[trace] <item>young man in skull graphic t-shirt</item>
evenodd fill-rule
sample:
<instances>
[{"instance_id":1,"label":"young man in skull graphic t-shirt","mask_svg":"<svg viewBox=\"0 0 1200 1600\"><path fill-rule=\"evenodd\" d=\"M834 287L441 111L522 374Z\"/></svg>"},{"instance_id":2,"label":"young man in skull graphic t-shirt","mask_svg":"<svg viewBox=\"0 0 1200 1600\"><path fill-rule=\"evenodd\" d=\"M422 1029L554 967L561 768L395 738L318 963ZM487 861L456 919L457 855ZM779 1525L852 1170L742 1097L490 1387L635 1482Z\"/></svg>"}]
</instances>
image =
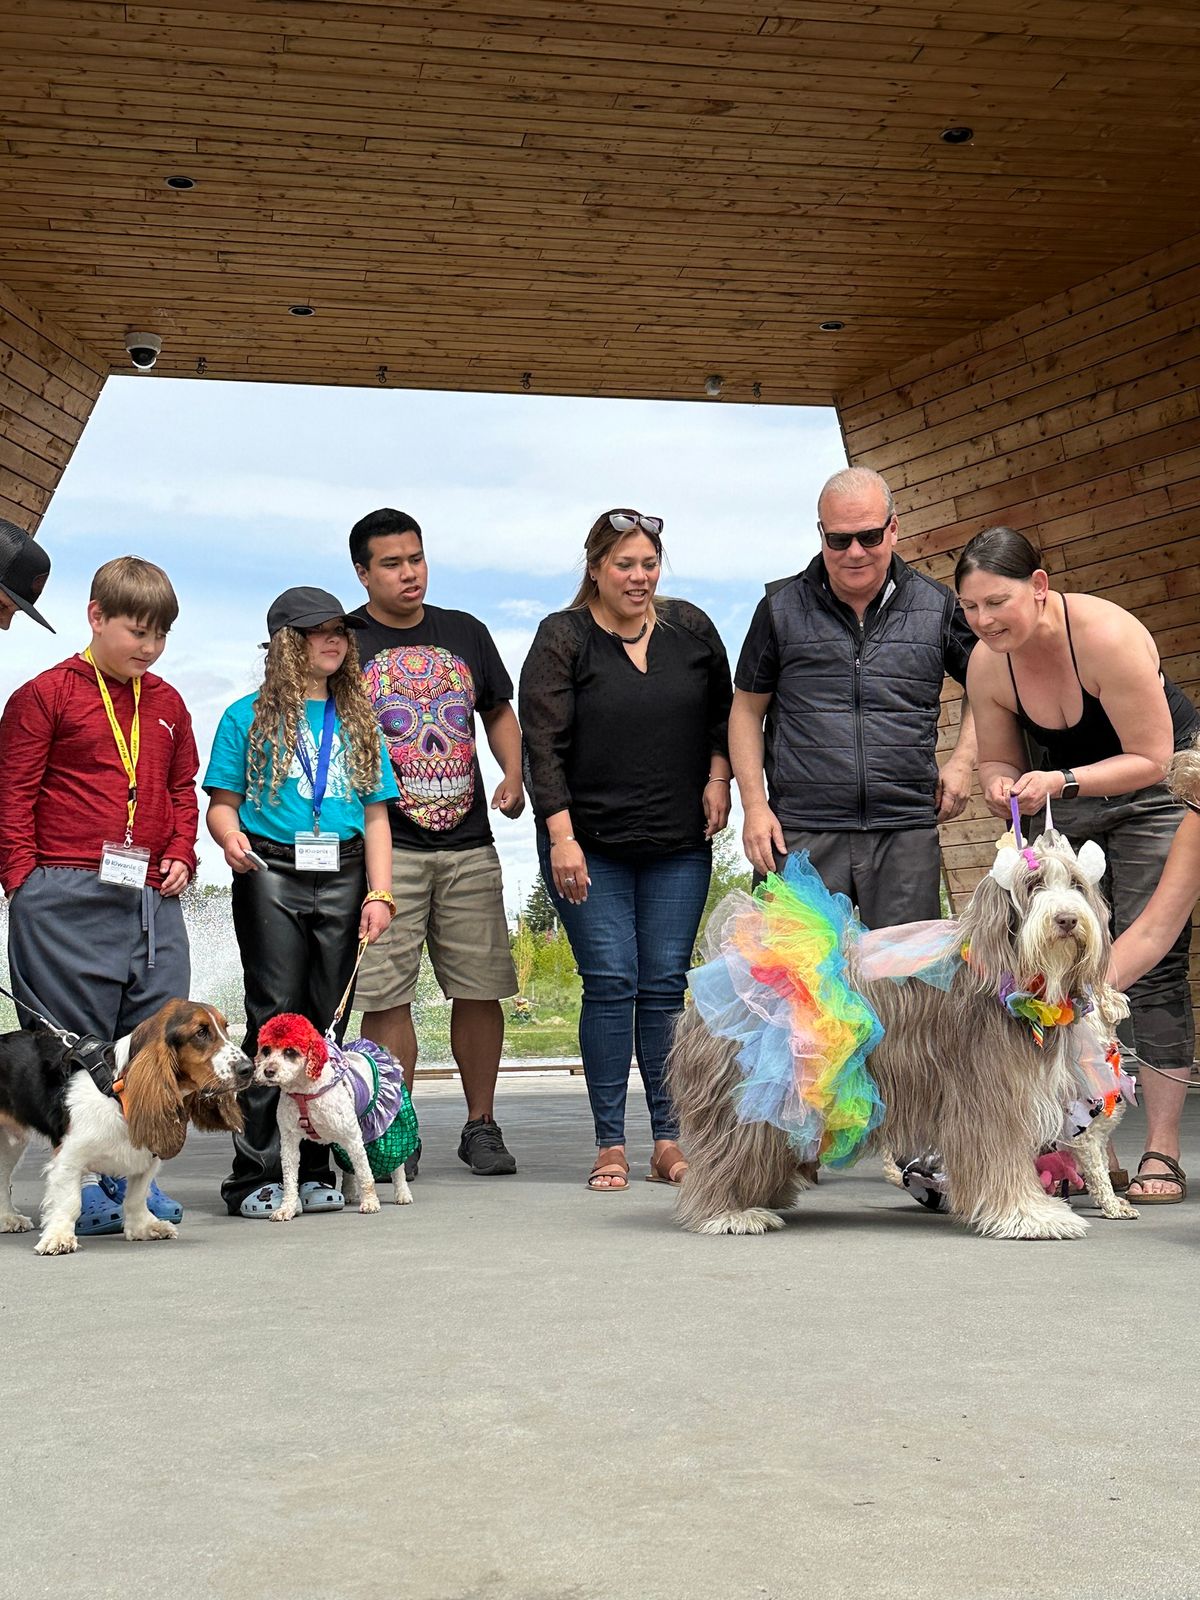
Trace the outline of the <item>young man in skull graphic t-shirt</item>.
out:
<instances>
[{"instance_id":1,"label":"young man in skull graphic t-shirt","mask_svg":"<svg viewBox=\"0 0 1200 1600\"><path fill-rule=\"evenodd\" d=\"M356 1002L364 1008L363 1032L400 1060L411 1090L418 1052L411 1012L423 945L427 945L437 981L452 1004L451 1044L468 1104L458 1155L478 1175L509 1174L517 1167L492 1113L504 1028L501 1000L517 992L502 898L502 882L476 748L479 723L505 776L490 800L491 808L515 819L523 809L520 730L512 708L513 686L485 624L464 612L425 605L427 574L421 529L410 515L386 508L359 520L350 533L350 554L369 600L355 613L365 624L358 637L364 675L395 775L400 799L389 804L393 844L393 892L398 909L390 927L367 953L357 985ZM419 1150L406 1169L415 1178Z\"/></svg>"}]
</instances>

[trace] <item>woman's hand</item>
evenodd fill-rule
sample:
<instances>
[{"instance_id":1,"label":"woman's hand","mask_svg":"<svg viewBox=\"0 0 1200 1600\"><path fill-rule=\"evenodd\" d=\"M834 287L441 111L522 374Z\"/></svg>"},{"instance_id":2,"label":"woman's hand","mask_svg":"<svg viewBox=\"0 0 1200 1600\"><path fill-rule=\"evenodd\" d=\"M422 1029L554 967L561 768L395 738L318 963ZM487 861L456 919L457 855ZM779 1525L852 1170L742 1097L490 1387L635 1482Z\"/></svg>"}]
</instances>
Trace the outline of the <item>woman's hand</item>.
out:
<instances>
[{"instance_id":1,"label":"woman's hand","mask_svg":"<svg viewBox=\"0 0 1200 1600\"><path fill-rule=\"evenodd\" d=\"M1062 771L1026 772L1011 785L1011 795L1016 796L1022 815L1030 815L1044 808L1048 797L1052 799L1060 796L1065 779Z\"/></svg>"},{"instance_id":2,"label":"woman's hand","mask_svg":"<svg viewBox=\"0 0 1200 1600\"><path fill-rule=\"evenodd\" d=\"M557 842L552 842L550 856L552 876L556 893L571 904L583 904L587 898L587 890L590 883L585 855L579 844L573 838Z\"/></svg>"},{"instance_id":3,"label":"woman's hand","mask_svg":"<svg viewBox=\"0 0 1200 1600\"><path fill-rule=\"evenodd\" d=\"M730 784L728 780L710 779L703 790L702 801L706 825L704 837L710 840L727 826L731 807Z\"/></svg>"},{"instance_id":4,"label":"woman's hand","mask_svg":"<svg viewBox=\"0 0 1200 1600\"><path fill-rule=\"evenodd\" d=\"M392 908L384 901L369 901L362 907L358 933L359 940L365 938L373 944L390 925L393 913Z\"/></svg>"},{"instance_id":5,"label":"woman's hand","mask_svg":"<svg viewBox=\"0 0 1200 1600\"><path fill-rule=\"evenodd\" d=\"M998 776L991 779L984 785L983 792L985 803L992 814L1003 819L1010 819L1011 815L1010 798L1015 780L1007 776Z\"/></svg>"},{"instance_id":6,"label":"woman's hand","mask_svg":"<svg viewBox=\"0 0 1200 1600\"><path fill-rule=\"evenodd\" d=\"M253 863L246 856L250 848L247 836L239 830L232 830L225 838L223 845L224 858L234 872L240 874L255 870Z\"/></svg>"}]
</instances>

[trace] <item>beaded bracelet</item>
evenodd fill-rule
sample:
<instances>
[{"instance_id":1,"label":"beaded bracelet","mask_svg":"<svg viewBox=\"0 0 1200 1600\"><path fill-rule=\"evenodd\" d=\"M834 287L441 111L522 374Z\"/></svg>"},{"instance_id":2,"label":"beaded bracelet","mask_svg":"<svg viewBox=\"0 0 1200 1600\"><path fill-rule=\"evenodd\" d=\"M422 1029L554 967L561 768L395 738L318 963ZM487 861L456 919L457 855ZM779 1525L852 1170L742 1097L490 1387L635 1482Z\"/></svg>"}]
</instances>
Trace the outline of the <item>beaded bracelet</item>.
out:
<instances>
[{"instance_id":1,"label":"beaded bracelet","mask_svg":"<svg viewBox=\"0 0 1200 1600\"><path fill-rule=\"evenodd\" d=\"M382 903L388 906L393 917L397 914L397 907L391 892L384 890L372 890L367 893L362 903L363 907L372 902Z\"/></svg>"}]
</instances>

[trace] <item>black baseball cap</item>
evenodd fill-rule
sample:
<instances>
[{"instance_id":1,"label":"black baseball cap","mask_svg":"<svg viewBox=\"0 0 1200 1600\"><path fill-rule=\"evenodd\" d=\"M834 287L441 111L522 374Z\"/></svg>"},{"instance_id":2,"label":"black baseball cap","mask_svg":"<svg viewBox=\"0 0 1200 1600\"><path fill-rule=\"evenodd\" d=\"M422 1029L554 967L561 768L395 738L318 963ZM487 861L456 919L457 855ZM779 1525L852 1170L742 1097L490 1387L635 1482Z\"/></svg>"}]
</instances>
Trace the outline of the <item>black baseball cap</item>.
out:
<instances>
[{"instance_id":1,"label":"black baseball cap","mask_svg":"<svg viewBox=\"0 0 1200 1600\"><path fill-rule=\"evenodd\" d=\"M299 629L311 628L336 619L353 628L360 629L367 626L362 619L348 613L337 598L329 592L315 587L295 587L284 592L272 603L267 614L268 633L271 638L284 627Z\"/></svg>"},{"instance_id":2,"label":"black baseball cap","mask_svg":"<svg viewBox=\"0 0 1200 1600\"><path fill-rule=\"evenodd\" d=\"M56 631L32 604L40 595L51 569L50 557L37 541L14 524L0 517L0 590L22 611L51 632Z\"/></svg>"}]
</instances>

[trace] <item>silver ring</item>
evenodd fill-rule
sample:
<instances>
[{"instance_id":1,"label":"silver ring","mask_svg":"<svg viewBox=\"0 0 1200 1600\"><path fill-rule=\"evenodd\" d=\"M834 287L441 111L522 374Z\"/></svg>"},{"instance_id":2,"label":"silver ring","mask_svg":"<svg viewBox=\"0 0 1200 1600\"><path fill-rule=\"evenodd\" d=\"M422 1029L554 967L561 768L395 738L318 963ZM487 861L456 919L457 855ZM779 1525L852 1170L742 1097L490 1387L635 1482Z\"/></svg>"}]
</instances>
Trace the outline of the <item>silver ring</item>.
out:
<instances>
[{"instance_id":1,"label":"silver ring","mask_svg":"<svg viewBox=\"0 0 1200 1600\"><path fill-rule=\"evenodd\" d=\"M576 880L574 876L567 876L564 881L569 885L574 885Z\"/></svg>"}]
</instances>

